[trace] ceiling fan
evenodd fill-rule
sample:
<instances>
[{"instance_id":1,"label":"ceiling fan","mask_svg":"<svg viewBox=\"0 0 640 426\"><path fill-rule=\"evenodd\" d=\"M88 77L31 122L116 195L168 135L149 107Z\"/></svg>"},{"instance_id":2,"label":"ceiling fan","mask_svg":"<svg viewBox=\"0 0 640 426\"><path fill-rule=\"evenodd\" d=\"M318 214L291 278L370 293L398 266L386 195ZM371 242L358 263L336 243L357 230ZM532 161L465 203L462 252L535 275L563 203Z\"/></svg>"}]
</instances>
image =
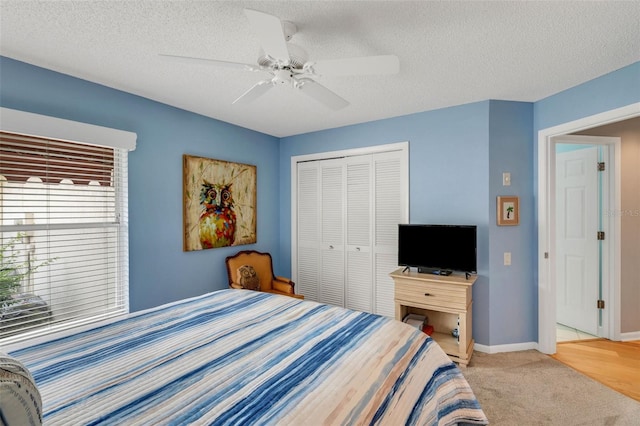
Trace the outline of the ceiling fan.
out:
<instances>
[{"instance_id":1,"label":"ceiling fan","mask_svg":"<svg viewBox=\"0 0 640 426\"><path fill-rule=\"evenodd\" d=\"M256 65L223 61L212 59L163 54L159 55L168 59L196 63L202 63L239 69L270 73L271 77L258 82L235 100L232 104L246 104L255 100L277 85L289 85L335 111L345 107L350 103L314 79L321 76L371 75L394 74L399 73L399 58L394 55L387 55L316 61L309 61L306 53L301 47L288 42L297 31L296 25L288 21L282 21L277 17L257 10L245 9L245 13L255 34L261 42L262 51Z\"/></svg>"}]
</instances>

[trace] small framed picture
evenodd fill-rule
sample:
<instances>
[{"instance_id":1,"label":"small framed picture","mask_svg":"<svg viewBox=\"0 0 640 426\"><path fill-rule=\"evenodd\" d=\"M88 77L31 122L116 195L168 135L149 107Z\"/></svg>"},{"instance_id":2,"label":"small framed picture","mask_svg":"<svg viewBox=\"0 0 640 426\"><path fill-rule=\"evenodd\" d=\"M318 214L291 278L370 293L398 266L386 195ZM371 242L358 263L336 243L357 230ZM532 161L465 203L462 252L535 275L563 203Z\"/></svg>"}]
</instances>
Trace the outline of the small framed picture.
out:
<instances>
[{"instance_id":1,"label":"small framed picture","mask_svg":"<svg viewBox=\"0 0 640 426\"><path fill-rule=\"evenodd\" d=\"M497 225L502 226L511 226L519 224L519 198L515 196L497 196Z\"/></svg>"}]
</instances>

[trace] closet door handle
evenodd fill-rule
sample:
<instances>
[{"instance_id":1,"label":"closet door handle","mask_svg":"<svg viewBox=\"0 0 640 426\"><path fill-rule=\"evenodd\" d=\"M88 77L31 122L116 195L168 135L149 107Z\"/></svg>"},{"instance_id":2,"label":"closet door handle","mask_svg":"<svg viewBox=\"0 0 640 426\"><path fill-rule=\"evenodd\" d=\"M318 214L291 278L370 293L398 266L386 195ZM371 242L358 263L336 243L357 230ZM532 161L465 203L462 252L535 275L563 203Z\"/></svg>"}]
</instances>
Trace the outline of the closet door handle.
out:
<instances>
[{"instance_id":1,"label":"closet door handle","mask_svg":"<svg viewBox=\"0 0 640 426\"><path fill-rule=\"evenodd\" d=\"M359 251L361 250L360 247L356 247L356 250Z\"/></svg>"},{"instance_id":2,"label":"closet door handle","mask_svg":"<svg viewBox=\"0 0 640 426\"><path fill-rule=\"evenodd\" d=\"M334 249L334 247L335 246L331 245L330 244L329 249Z\"/></svg>"},{"instance_id":3,"label":"closet door handle","mask_svg":"<svg viewBox=\"0 0 640 426\"><path fill-rule=\"evenodd\" d=\"M430 293L424 293L425 296L432 296L432 294Z\"/></svg>"}]
</instances>

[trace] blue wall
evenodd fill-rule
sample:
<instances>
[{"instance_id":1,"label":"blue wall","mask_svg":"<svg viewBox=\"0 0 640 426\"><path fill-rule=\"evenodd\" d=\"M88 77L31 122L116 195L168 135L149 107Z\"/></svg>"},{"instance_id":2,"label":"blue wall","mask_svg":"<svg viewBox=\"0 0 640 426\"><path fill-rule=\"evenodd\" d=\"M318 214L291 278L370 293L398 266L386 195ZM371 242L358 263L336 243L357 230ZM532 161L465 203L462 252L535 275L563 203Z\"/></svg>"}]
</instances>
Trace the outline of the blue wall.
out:
<instances>
[{"instance_id":1,"label":"blue wall","mask_svg":"<svg viewBox=\"0 0 640 426\"><path fill-rule=\"evenodd\" d=\"M490 260L490 344L495 345L537 341L537 284L534 280L533 274L535 251L533 246L535 227L533 193L533 164L531 160L533 151L532 113L534 108L531 103L497 101L491 100L490 105L489 128L490 141L489 150L489 198L492 204L490 210L490 242L489 246ZM496 209L497 196L519 196L520 224L516 226L497 226ZM511 172L511 186L502 186L502 172ZM504 252L510 252L512 256L512 265L504 266Z\"/></svg>"},{"instance_id":2,"label":"blue wall","mask_svg":"<svg viewBox=\"0 0 640 426\"><path fill-rule=\"evenodd\" d=\"M228 248L186 253L182 251L182 154L189 154L255 164L258 171L258 244L241 247L273 252L276 274L289 276L291 257L290 156L409 141L410 146L410 222L469 223L479 226L479 279L474 288L474 339L482 345L497 345L537 341L537 240L536 215L537 132L541 129L640 101L640 62L534 103L487 101L279 139L168 106L126 93L5 58L0 57L0 106L136 132L138 136L137 149L130 154L130 279L131 309L136 310L226 287L224 258L239 248ZM520 197L521 221L518 227L497 227L495 216L497 195L516 195ZM512 172L512 187L502 187L502 171ZM512 267L502 266L504 251L512 252Z\"/></svg>"},{"instance_id":3,"label":"blue wall","mask_svg":"<svg viewBox=\"0 0 640 426\"><path fill-rule=\"evenodd\" d=\"M489 241L490 211L494 204L489 201L489 101L481 102L323 131L289 137L282 139L280 156L282 167L280 190L283 209L280 231L282 248L281 255L281 265L290 267L291 257L290 192L291 184L290 161L292 156L409 141L410 205L410 223L474 224L478 226L478 267L479 278L473 290L474 304L473 310L474 338L479 342L489 344L489 314L491 310L489 287Z\"/></svg>"},{"instance_id":4,"label":"blue wall","mask_svg":"<svg viewBox=\"0 0 640 426\"><path fill-rule=\"evenodd\" d=\"M474 224L478 226L478 278L473 290L473 336L477 343L488 345L537 341L537 293L531 270L534 253L531 244L534 227L532 173L532 103L486 101L290 137L282 139L280 156L283 167L280 189L282 205L287 208L281 219L281 264L284 269L291 259L290 244L290 157L298 155L409 141L410 199L410 222L417 223ZM513 228L497 227L495 213L497 195L519 195L521 205L521 225ZM511 171L514 181L506 193L502 186L502 171ZM510 267L502 266L503 251L512 251L513 263Z\"/></svg>"},{"instance_id":5,"label":"blue wall","mask_svg":"<svg viewBox=\"0 0 640 426\"><path fill-rule=\"evenodd\" d=\"M485 227L480 231L485 241L488 234L486 227L488 220L487 212L486 187L488 180L488 101L439 110L283 138L281 142L280 159L282 166L280 181L281 202L284 206L280 223L280 233L283 244L281 254L281 266L290 268L290 246L291 236L290 191L291 187L290 160L293 156L409 141L410 163L410 221L414 223L426 222L455 223L476 223L481 216L478 224Z\"/></svg>"},{"instance_id":6,"label":"blue wall","mask_svg":"<svg viewBox=\"0 0 640 426\"><path fill-rule=\"evenodd\" d=\"M563 91L534 103L534 129L536 133L540 130L635 103L640 101L640 61L626 67Z\"/></svg>"},{"instance_id":7,"label":"blue wall","mask_svg":"<svg viewBox=\"0 0 640 426\"><path fill-rule=\"evenodd\" d=\"M279 209L278 178L279 174L278 139L236 126L171 107L123 92L9 59L0 56L0 106L135 132L138 136L136 150L129 154L130 281L130 307L134 311L226 287L225 257L236 252L237 247L188 252L182 252L182 154L188 154L257 165L258 195L257 244L240 246L244 249L252 248L269 251L278 245Z\"/></svg>"}]
</instances>

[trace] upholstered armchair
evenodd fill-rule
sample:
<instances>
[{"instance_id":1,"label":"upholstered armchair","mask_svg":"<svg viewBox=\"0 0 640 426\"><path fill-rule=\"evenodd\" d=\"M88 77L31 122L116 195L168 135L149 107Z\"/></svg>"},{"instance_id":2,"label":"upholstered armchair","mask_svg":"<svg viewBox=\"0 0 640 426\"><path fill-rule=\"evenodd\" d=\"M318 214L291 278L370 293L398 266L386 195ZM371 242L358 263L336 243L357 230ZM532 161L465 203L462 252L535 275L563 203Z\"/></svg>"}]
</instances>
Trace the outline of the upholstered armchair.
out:
<instances>
[{"instance_id":1,"label":"upholstered armchair","mask_svg":"<svg viewBox=\"0 0 640 426\"><path fill-rule=\"evenodd\" d=\"M273 272L272 259L270 253L264 253L253 250L244 250L232 256L227 257L225 261L227 269L229 284L230 288L256 290L271 293L285 295L301 299L305 296L295 294L294 289L294 284L290 279L283 277L276 277Z\"/></svg>"}]
</instances>

